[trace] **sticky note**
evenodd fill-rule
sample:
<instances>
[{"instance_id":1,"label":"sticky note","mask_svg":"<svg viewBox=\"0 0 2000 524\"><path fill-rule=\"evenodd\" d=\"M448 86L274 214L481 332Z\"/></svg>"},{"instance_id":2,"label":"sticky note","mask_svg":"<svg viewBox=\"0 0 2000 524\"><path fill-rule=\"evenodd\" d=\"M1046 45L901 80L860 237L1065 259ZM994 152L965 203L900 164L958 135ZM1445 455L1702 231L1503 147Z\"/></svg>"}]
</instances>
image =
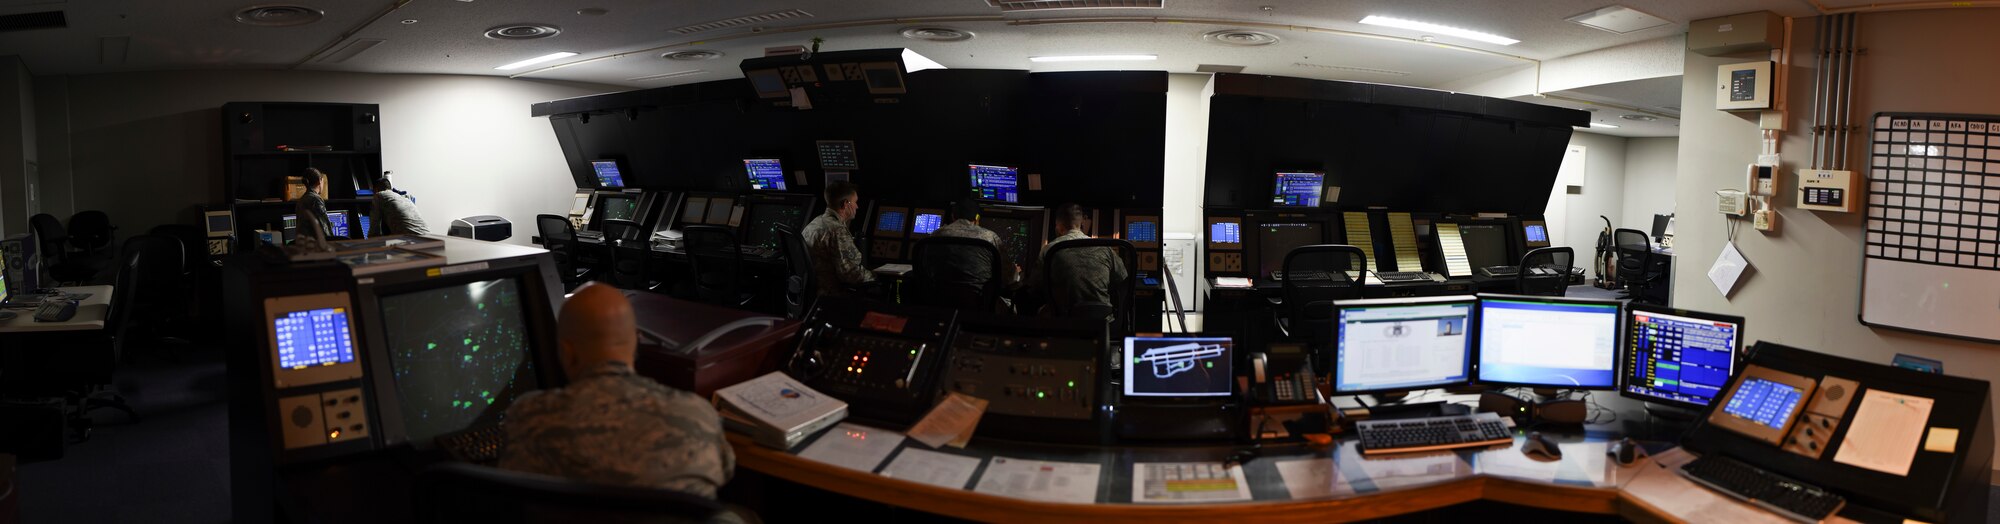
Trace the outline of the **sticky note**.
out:
<instances>
[{"instance_id":1,"label":"sticky note","mask_svg":"<svg viewBox=\"0 0 2000 524\"><path fill-rule=\"evenodd\" d=\"M1959 430L1952 428L1931 427L1923 447L1925 451L1944 453L1954 453Z\"/></svg>"}]
</instances>

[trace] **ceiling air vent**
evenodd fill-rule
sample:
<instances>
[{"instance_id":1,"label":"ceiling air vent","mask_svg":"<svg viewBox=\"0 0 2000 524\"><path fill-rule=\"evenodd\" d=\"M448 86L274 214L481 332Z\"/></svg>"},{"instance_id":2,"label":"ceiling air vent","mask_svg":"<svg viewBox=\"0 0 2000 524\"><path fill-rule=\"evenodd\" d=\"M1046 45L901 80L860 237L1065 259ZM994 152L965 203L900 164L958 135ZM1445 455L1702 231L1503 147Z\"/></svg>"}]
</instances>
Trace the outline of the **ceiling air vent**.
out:
<instances>
[{"instance_id":1,"label":"ceiling air vent","mask_svg":"<svg viewBox=\"0 0 2000 524\"><path fill-rule=\"evenodd\" d=\"M1096 9L1129 8L1160 9L1164 7L1164 0L987 0L988 4L1007 12L1041 10L1074 9Z\"/></svg>"},{"instance_id":2,"label":"ceiling air vent","mask_svg":"<svg viewBox=\"0 0 2000 524\"><path fill-rule=\"evenodd\" d=\"M909 39L942 42L956 42L969 40L975 37L974 32L944 27L911 27L900 30L902 36Z\"/></svg>"},{"instance_id":3,"label":"ceiling air vent","mask_svg":"<svg viewBox=\"0 0 2000 524\"><path fill-rule=\"evenodd\" d=\"M1229 65L1201 64L1195 69L1199 73L1241 73L1245 70L1245 66Z\"/></svg>"},{"instance_id":4,"label":"ceiling air vent","mask_svg":"<svg viewBox=\"0 0 2000 524\"><path fill-rule=\"evenodd\" d=\"M1316 64L1296 62L1291 65L1298 67L1349 72L1354 72L1374 74L1394 76L1407 76L1411 73L1399 71L1356 67Z\"/></svg>"},{"instance_id":5,"label":"ceiling air vent","mask_svg":"<svg viewBox=\"0 0 2000 524\"><path fill-rule=\"evenodd\" d=\"M488 38L500 40L528 40L552 37L560 34L561 30L558 26L542 24L509 24L488 29L484 34Z\"/></svg>"},{"instance_id":6,"label":"ceiling air vent","mask_svg":"<svg viewBox=\"0 0 2000 524\"><path fill-rule=\"evenodd\" d=\"M626 80L635 82L646 81L661 80L689 76L699 75L708 73L708 71L699 69L693 70L683 71L661 74L629 78Z\"/></svg>"},{"instance_id":7,"label":"ceiling air vent","mask_svg":"<svg viewBox=\"0 0 2000 524\"><path fill-rule=\"evenodd\" d=\"M698 61L711 60L723 56L722 52L710 50L684 50L665 53L660 56L664 59L679 61Z\"/></svg>"},{"instance_id":8,"label":"ceiling air vent","mask_svg":"<svg viewBox=\"0 0 2000 524\"><path fill-rule=\"evenodd\" d=\"M672 32L683 35L713 30L794 19L814 17L803 10L793 9L784 11L745 16L690 25L671 29Z\"/></svg>"},{"instance_id":9,"label":"ceiling air vent","mask_svg":"<svg viewBox=\"0 0 2000 524\"><path fill-rule=\"evenodd\" d=\"M296 26L308 24L319 21L324 15L321 10L303 6L291 5L261 5L248 7L237 11L234 16L235 21L249 25L273 27Z\"/></svg>"},{"instance_id":10,"label":"ceiling air vent","mask_svg":"<svg viewBox=\"0 0 2000 524\"><path fill-rule=\"evenodd\" d=\"M1250 47L1265 46L1277 43L1281 40L1275 35L1263 32L1236 29L1214 31L1203 34L1203 39L1211 43L1235 47Z\"/></svg>"}]
</instances>

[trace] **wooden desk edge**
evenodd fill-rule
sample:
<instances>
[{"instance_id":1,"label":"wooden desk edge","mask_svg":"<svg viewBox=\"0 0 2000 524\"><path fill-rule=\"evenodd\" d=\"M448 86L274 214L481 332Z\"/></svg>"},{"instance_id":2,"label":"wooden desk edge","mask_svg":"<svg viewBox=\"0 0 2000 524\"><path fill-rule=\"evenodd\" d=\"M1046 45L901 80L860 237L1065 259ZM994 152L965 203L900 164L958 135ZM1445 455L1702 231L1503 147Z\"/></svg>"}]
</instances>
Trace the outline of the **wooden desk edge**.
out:
<instances>
[{"instance_id":1,"label":"wooden desk edge","mask_svg":"<svg viewBox=\"0 0 2000 524\"><path fill-rule=\"evenodd\" d=\"M1654 518L1667 513L1622 496L1617 489L1544 484L1483 476L1471 476L1416 488L1341 498L1294 501L1267 501L1221 504L1069 504L1042 502L992 495L964 489L951 489L895 479L800 458L786 452L757 445L744 435L728 433L740 467L793 482L867 500L947 516L983 521L1086 522L1131 522L1214 521L1218 518L1284 522L1342 522L1381 518L1456 505L1482 499L1531 507L1591 513L1629 515L1633 503Z\"/></svg>"}]
</instances>

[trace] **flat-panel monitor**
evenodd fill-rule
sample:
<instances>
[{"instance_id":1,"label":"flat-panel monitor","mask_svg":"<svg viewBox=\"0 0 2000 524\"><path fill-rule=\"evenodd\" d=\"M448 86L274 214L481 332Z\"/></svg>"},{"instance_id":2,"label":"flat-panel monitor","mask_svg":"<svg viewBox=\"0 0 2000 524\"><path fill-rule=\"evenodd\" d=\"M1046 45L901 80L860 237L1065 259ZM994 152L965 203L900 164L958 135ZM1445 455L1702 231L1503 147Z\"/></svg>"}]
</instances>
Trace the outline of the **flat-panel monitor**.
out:
<instances>
[{"instance_id":1,"label":"flat-panel monitor","mask_svg":"<svg viewBox=\"0 0 2000 524\"><path fill-rule=\"evenodd\" d=\"M1274 273L1282 270L1283 260L1290 251L1297 247L1324 243L1324 224L1319 222L1272 222L1258 225L1256 231L1258 238L1259 271L1254 277L1261 278L1269 277Z\"/></svg>"},{"instance_id":2,"label":"flat-panel monitor","mask_svg":"<svg viewBox=\"0 0 2000 524\"><path fill-rule=\"evenodd\" d=\"M787 189L781 160L773 158L763 159L745 159L744 162L751 190L758 191L783 191Z\"/></svg>"},{"instance_id":3,"label":"flat-panel monitor","mask_svg":"<svg viewBox=\"0 0 2000 524\"><path fill-rule=\"evenodd\" d=\"M1335 338L1332 385L1335 393L1348 394L1426 389L1466 384L1470 381L1473 350L1473 314L1478 299L1473 296L1456 296L1335 301Z\"/></svg>"},{"instance_id":4,"label":"flat-panel monitor","mask_svg":"<svg viewBox=\"0 0 2000 524\"><path fill-rule=\"evenodd\" d=\"M297 214L286 214L281 217L283 224L283 228L287 230L295 230L297 227Z\"/></svg>"},{"instance_id":5,"label":"flat-panel monitor","mask_svg":"<svg viewBox=\"0 0 2000 524\"><path fill-rule=\"evenodd\" d=\"M728 197L713 197L710 201L704 223L711 225L729 225L735 207L735 199Z\"/></svg>"},{"instance_id":6,"label":"flat-panel monitor","mask_svg":"<svg viewBox=\"0 0 2000 524\"><path fill-rule=\"evenodd\" d=\"M1615 389L1620 304L1614 300L1481 294L1479 304L1479 355L1476 378L1479 383L1566 389L1606 390Z\"/></svg>"},{"instance_id":7,"label":"flat-panel monitor","mask_svg":"<svg viewBox=\"0 0 2000 524\"><path fill-rule=\"evenodd\" d=\"M594 196L594 192L589 190L578 190L575 194L571 214L580 214L587 210L589 207L591 197Z\"/></svg>"},{"instance_id":8,"label":"flat-panel monitor","mask_svg":"<svg viewBox=\"0 0 2000 524\"><path fill-rule=\"evenodd\" d=\"M904 235L908 218L908 210L904 208L881 208L877 212L874 228L874 236L883 237L900 237Z\"/></svg>"},{"instance_id":9,"label":"flat-panel monitor","mask_svg":"<svg viewBox=\"0 0 2000 524\"><path fill-rule=\"evenodd\" d=\"M1225 337L1126 337L1125 342L1124 395L1130 397L1225 397L1232 394L1235 381L1231 367L1233 339Z\"/></svg>"},{"instance_id":10,"label":"flat-panel monitor","mask_svg":"<svg viewBox=\"0 0 2000 524\"><path fill-rule=\"evenodd\" d=\"M1160 221L1158 216L1147 216L1129 215L1124 217L1124 225L1123 238L1138 248L1159 248L1161 240Z\"/></svg>"},{"instance_id":11,"label":"flat-panel monitor","mask_svg":"<svg viewBox=\"0 0 2000 524\"><path fill-rule=\"evenodd\" d=\"M932 212L928 212L924 210L920 210L916 215L910 234L917 235L928 235L932 234L942 226L942 213Z\"/></svg>"},{"instance_id":12,"label":"flat-panel monitor","mask_svg":"<svg viewBox=\"0 0 2000 524\"><path fill-rule=\"evenodd\" d=\"M329 230L333 236L344 237L351 237L347 211L330 211L327 213Z\"/></svg>"},{"instance_id":13,"label":"flat-panel monitor","mask_svg":"<svg viewBox=\"0 0 2000 524\"><path fill-rule=\"evenodd\" d=\"M1324 173L1316 172L1277 172L1275 178L1271 206L1278 207L1305 208L1318 207L1321 199L1324 177Z\"/></svg>"},{"instance_id":14,"label":"flat-panel monitor","mask_svg":"<svg viewBox=\"0 0 2000 524\"><path fill-rule=\"evenodd\" d=\"M1048 238L1046 233L1047 209L1037 207L988 205L980 208L980 225L996 233L1002 241L998 247L1003 257L1032 274L1039 264L1042 249Z\"/></svg>"},{"instance_id":15,"label":"flat-panel monitor","mask_svg":"<svg viewBox=\"0 0 2000 524\"><path fill-rule=\"evenodd\" d=\"M686 198L680 214L679 223L683 225L694 225L703 224L710 201L710 197L701 197L691 196Z\"/></svg>"},{"instance_id":16,"label":"flat-panel monitor","mask_svg":"<svg viewBox=\"0 0 2000 524\"><path fill-rule=\"evenodd\" d=\"M639 215L640 203L638 199L631 195L621 193L614 195L606 195L599 198L598 209L600 209L602 220L633 220Z\"/></svg>"},{"instance_id":17,"label":"flat-panel monitor","mask_svg":"<svg viewBox=\"0 0 2000 524\"><path fill-rule=\"evenodd\" d=\"M1004 166L969 164L969 168L972 198L985 201L1011 203L1019 202L1018 181L1018 167Z\"/></svg>"},{"instance_id":18,"label":"flat-panel monitor","mask_svg":"<svg viewBox=\"0 0 2000 524\"><path fill-rule=\"evenodd\" d=\"M1711 424L1772 445L1780 445L1819 384L1817 379L1752 364L1746 366L1719 398L1721 408L1709 411L1707 420ZM1849 432L1846 438L1851 438L1856 434Z\"/></svg>"},{"instance_id":19,"label":"flat-panel monitor","mask_svg":"<svg viewBox=\"0 0 2000 524\"><path fill-rule=\"evenodd\" d=\"M520 277L507 277L405 291L379 296L384 347L393 374L394 401L398 404L404 433L411 442L425 446L436 437L466 429L482 421L499 421L516 396L539 388L532 350L538 338L530 330L528 296Z\"/></svg>"},{"instance_id":20,"label":"flat-panel monitor","mask_svg":"<svg viewBox=\"0 0 2000 524\"><path fill-rule=\"evenodd\" d=\"M1208 234L1206 241L1210 250L1218 250L1235 251L1243 248L1242 228L1240 218L1232 217L1209 217L1207 230Z\"/></svg>"},{"instance_id":21,"label":"flat-panel monitor","mask_svg":"<svg viewBox=\"0 0 2000 524\"><path fill-rule=\"evenodd\" d=\"M1535 220L1522 220L1523 237L1527 248L1550 247L1551 243L1545 221Z\"/></svg>"},{"instance_id":22,"label":"flat-panel monitor","mask_svg":"<svg viewBox=\"0 0 2000 524\"><path fill-rule=\"evenodd\" d=\"M1655 242L1664 242L1664 237L1672 232L1672 224L1674 220L1674 215L1655 214L1653 218L1650 234Z\"/></svg>"},{"instance_id":23,"label":"flat-panel monitor","mask_svg":"<svg viewBox=\"0 0 2000 524\"><path fill-rule=\"evenodd\" d=\"M749 205L746 213L748 224L743 233L743 247L761 247L776 250L780 248L776 229L780 224L789 227L796 231L801 230L804 223L806 210L800 206L782 203L761 202Z\"/></svg>"},{"instance_id":24,"label":"flat-panel monitor","mask_svg":"<svg viewBox=\"0 0 2000 524\"><path fill-rule=\"evenodd\" d=\"M1519 260L1510 260L1508 253L1508 235L1506 226L1498 224L1462 223L1457 226L1462 244L1470 264L1474 267L1505 266L1515 265Z\"/></svg>"},{"instance_id":25,"label":"flat-panel monitor","mask_svg":"<svg viewBox=\"0 0 2000 524\"><path fill-rule=\"evenodd\" d=\"M1649 402L1698 409L1711 405L1736 371L1742 348L1743 317L1699 312L1641 304L1630 304L1625 315L1625 325L1620 351L1621 395Z\"/></svg>"},{"instance_id":26,"label":"flat-panel monitor","mask_svg":"<svg viewBox=\"0 0 2000 524\"><path fill-rule=\"evenodd\" d=\"M600 188L624 188L625 184L619 165L615 160L595 160L590 162Z\"/></svg>"},{"instance_id":27,"label":"flat-panel monitor","mask_svg":"<svg viewBox=\"0 0 2000 524\"><path fill-rule=\"evenodd\" d=\"M357 214L355 218L358 224L357 238L365 239L372 235L371 224L371 218L366 214Z\"/></svg>"}]
</instances>

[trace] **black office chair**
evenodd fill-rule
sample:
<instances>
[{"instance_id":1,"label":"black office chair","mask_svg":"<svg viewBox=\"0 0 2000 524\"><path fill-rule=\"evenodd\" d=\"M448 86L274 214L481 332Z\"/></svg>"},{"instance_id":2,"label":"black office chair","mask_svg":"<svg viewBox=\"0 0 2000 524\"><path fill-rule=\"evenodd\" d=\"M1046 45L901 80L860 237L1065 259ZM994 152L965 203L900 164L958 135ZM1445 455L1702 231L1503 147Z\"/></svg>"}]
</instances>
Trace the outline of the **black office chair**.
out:
<instances>
[{"instance_id":1,"label":"black office chair","mask_svg":"<svg viewBox=\"0 0 2000 524\"><path fill-rule=\"evenodd\" d=\"M643 230L635 221L616 219L606 219L604 223L604 240L611 254L611 261L608 273L608 280L615 286L625 289L652 289L656 285L650 281L646 270L649 253L649 243Z\"/></svg>"},{"instance_id":2,"label":"black office chair","mask_svg":"<svg viewBox=\"0 0 2000 524\"><path fill-rule=\"evenodd\" d=\"M572 288L588 280L589 270L577 267L579 247L579 242L576 238L574 226L565 215L541 214L536 217L537 228L544 248L550 251L556 265L558 273L566 288Z\"/></svg>"},{"instance_id":3,"label":"black office chair","mask_svg":"<svg viewBox=\"0 0 2000 524\"><path fill-rule=\"evenodd\" d=\"M499 523L638 522L706 522L726 509L719 502L684 492L640 487L591 484L547 475L512 471L466 463L446 462L429 468L419 473L412 482L416 522L495 524Z\"/></svg>"},{"instance_id":4,"label":"black office chair","mask_svg":"<svg viewBox=\"0 0 2000 524\"><path fill-rule=\"evenodd\" d=\"M73 214L69 220L67 229L69 243L86 256L92 255L112 244L116 227L112 225L106 213L96 210L87 210Z\"/></svg>"},{"instance_id":5,"label":"black office chair","mask_svg":"<svg viewBox=\"0 0 2000 524\"><path fill-rule=\"evenodd\" d=\"M1664 276L1664 271L1658 271L1655 253L1651 249L1650 239L1646 232L1634 229L1618 229L1614 231L1613 240L1617 256L1617 280L1626 291L1628 297L1645 303L1646 291Z\"/></svg>"},{"instance_id":6,"label":"black office chair","mask_svg":"<svg viewBox=\"0 0 2000 524\"><path fill-rule=\"evenodd\" d=\"M918 304L982 312L996 311L1003 286L1003 260L995 246L985 240L975 238L930 236L916 242L911 253L912 268L907 281L912 287L910 295L913 301ZM972 266L956 264L955 261L972 261ZM983 259L986 264L976 264Z\"/></svg>"},{"instance_id":7,"label":"black office chair","mask_svg":"<svg viewBox=\"0 0 2000 524\"><path fill-rule=\"evenodd\" d=\"M789 225L779 225L775 228L787 269L785 288L785 300L786 318L791 319L803 318L811 309L816 300L818 291L810 253L806 247L801 236Z\"/></svg>"},{"instance_id":8,"label":"black office chair","mask_svg":"<svg viewBox=\"0 0 2000 524\"><path fill-rule=\"evenodd\" d=\"M744 262L734 231L723 226L705 225L690 225L682 228L684 246L692 268L695 299L710 303L734 307L747 306L755 296L741 291L740 272Z\"/></svg>"},{"instance_id":9,"label":"black office chair","mask_svg":"<svg viewBox=\"0 0 2000 524\"><path fill-rule=\"evenodd\" d=\"M1337 300L1362 298L1366 270L1369 266L1366 253L1356 246L1332 244L1298 246L1285 254L1281 267L1286 277L1280 282L1285 314L1279 323L1280 331L1288 336L1304 332L1317 342L1330 342L1333 330L1332 303ZM1327 273L1326 278L1307 278L1305 274L1316 271ZM1348 276L1350 270L1357 274Z\"/></svg>"},{"instance_id":10,"label":"black office chair","mask_svg":"<svg viewBox=\"0 0 2000 524\"><path fill-rule=\"evenodd\" d=\"M1574 250L1569 247L1545 247L1532 250L1525 254L1519 263L1519 271L1516 276L1517 292L1524 295L1565 296L1569 285L1569 279L1574 263ZM1553 273L1535 274L1537 269L1547 269Z\"/></svg>"},{"instance_id":11,"label":"black office chair","mask_svg":"<svg viewBox=\"0 0 2000 524\"><path fill-rule=\"evenodd\" d=\"M1066 241L1051 246L1042 258L1042 288L1048 297L1047 312L1055 316L1101 318L1110 318L1114 335L1123 336L1130 333L1136 260L1136 249L1126 240L1085 238ZM1064 253L1068 251L1088 248L1102 248L1114 250L1117 262L1124 265L1128 278L1113 281L1107 291L1112 303L1105 304L1086 301L1080 296L1085 290L1058 289L1053 283L1070 280L1076 271L1097 269L1076 267L1079 253Z\"/></svg>"},{"instance_id":12,"label":"black office chair","mask_svg":"<svg viewBox=\"0 0 2000 524\"><path fill-rule=\"evenodd\" d=\"M52 215L44 213L35 215L30 218L30 225L35 235L45 274L53 287L71 283L83 283L92 279L102 267L70 254L68 234L61 221Z\"/></svg>"}]
</instances>

